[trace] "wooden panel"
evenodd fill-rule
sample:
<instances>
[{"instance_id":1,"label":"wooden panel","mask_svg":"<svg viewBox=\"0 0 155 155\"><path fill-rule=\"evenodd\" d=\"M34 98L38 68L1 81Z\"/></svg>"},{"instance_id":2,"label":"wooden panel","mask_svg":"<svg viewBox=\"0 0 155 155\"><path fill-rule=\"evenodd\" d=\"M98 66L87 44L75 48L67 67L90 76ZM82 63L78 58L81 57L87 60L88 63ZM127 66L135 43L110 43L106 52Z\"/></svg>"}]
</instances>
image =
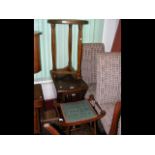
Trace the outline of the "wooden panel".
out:
<instances>
[{"instance_id":1,"label":"wooden panel","mask_svg":"<svg viewBox=\"0 0 155 155\"><path fill-rule=\"evenodd\" d=\"M41 86L40 84L36 84L35 86L34 84L34 100L37 101L43 100L42 96L43 97Z\"/></svg>"},{"instance_id":2,"label":"wooden panel","mask_svg":"<svg viewBox=\"0 0 155 155\"><path fill-rule=\"evenodd\" d=\"M39 112L40 108L44 107L43 106L43 96L41 86L40 84L36 84L38 85L34 85L34 134L39 134L40 132L40 127Z\"/></svg>"}]
</instances>

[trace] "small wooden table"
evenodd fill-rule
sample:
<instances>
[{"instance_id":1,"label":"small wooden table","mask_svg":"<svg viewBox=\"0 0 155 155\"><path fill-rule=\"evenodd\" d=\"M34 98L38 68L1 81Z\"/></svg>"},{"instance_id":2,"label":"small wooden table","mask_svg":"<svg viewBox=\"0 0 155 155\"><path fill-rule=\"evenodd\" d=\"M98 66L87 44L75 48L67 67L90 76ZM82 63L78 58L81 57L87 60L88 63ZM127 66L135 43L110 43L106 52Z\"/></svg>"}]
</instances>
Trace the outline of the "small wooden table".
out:
<instances>
[{"instance_id":1,"label":"small wooden table","mask_svg":"<svg viewBox=\"0 0 155 155\"><path fill-rule=\"evenodd\" d=\"M57 101L58 103L71 102L80 100L84 99L85 94L88 88L87 84L82 80L81 72L82 52L82 33L83 25L88 24L88 21L84 20L62 19L59 19L55 20L48 20L48 22L51 26L51 47L53 67L51 71L51 75L57 92ZM58 68L57 65L57 52L56 45L58 40L56 38L56 26L59 25L64 25L64 24L68 25L68 37L66 38L68 41L68 64L62 68ZM77 25L78 29L77 49L77 68L76 70L73 66L72 59L72 50L73 52L72 44L73 46L72 41L73 32L72 30L74 25Z\"/></svg>"},{"instance_id":2,"label":"small wooden table","mask_svg":"<svg viewBox=\"0 0 155 155\"><path fill-rule=\"evenodd\" d=\"M41 86L40 84L36 84L35 86L34 84L34 134L40 134L40 110L43 106L43 96Z\"/></svg>"},{"instance_id":3,"label":"small wooden table","mask_svg":"<svg viewBox=\"0 0 155 155\"><path fill-rule=\"evenodd\" d=\"M99 105L97 103L93 101L93 105L95 103L95 105L94 107L92 104L90 100L81 100L81 101L65 103L60 103L60 118L62 118L62 121L60 121L60 125L65 127L69 127L67 128L68 134L70 134L71 128L79 125L86 124L88 123L93 124L92 133L92 134L96 134L96 121L100 119L105 115L105 111L103 111ZM97 106L98 106L98 110L99 112L96 111L95 106Z\"/></svg>"}]
</instances>

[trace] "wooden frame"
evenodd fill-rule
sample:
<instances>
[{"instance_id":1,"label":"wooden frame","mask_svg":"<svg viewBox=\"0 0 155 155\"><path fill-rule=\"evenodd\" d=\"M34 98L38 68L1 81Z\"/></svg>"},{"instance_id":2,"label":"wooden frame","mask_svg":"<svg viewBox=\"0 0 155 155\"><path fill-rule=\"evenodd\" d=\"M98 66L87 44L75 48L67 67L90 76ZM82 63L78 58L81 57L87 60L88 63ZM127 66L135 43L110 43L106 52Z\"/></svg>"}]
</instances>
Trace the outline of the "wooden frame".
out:
<instances>
[{"instance_id":1,"label":"wooden frame","mask_svg":"<svg viewBox=\"0 0 155 155\"><path fill-rule=\"evenodd\" d=\"M110 130L109 135L116 135L117 133L119 120L121 112L121 102L117 102L115 105L113 116L112 122Z\"/></svg>"},{"instance_id":2,"label":"wooden frame","mask_svg":"<svg viewBox=\"0 0 155 155\"><path fill-rule=\"evenodd\" d=\"M118 130L118 124L120 116L121 110L121 102L117 102L114 109L113 117L111 127L109 133L109 135L116 135ZM95 129L94 131L93 129L93 134L96 134L96 131L95 133L96 127L96 120L100 119L105 115L105 111L101 110L101 114L100 112L101 115L95 119L88 120L88 122L86 121L80 121L75 123L74 125L77 125L84 124L89 122L93 123L94 129ZM55 129L50 125L49 125L48 128L44 126L44 128L45 128L53 135L57 135L57 133L55 133ZM71 132L68 130L72 129L69 127L73 125L74 124L70 124L60 123L62 125L66 127L67 127L68 131L69 134ZM59 112L57 108L59 107L59 104L58 103L53 104L55 105L57 112L58 114ZM96 106L98 106L98 104L96 101ZM49 128L49 126L51 126L51 128ZM100 108L100 107L101 106L97 107ZM59 117L61 117L60 114Z\"/></svg>"},{"instance_id":3,"label":"wooden frame","mask_svg":"<svg viewBox=\"0 0 155 155\"><path fill-rule=\"evenodd\" d=\"M69 20L63 19L65 20L48 20L48 24L49 22L51 25L51 29L52 47L52 57L53 65L52 76L54 80L58 75L60 76L66 74L71 74L77 78L81 78L81 68L82 50L82 28L83 24L88 24L88 21L82 20ZM56 35L55 31L56 27L56 24L67 24L69 25L68 38L68 55L69 59L68 64L67 66L61 69L57 69L56 64ZM72 59L71 61L72 55L72 25L73 25L76 24L78 25L78 62L77 67L78 65L77 71L74 70L72 66Z\"/></svg>"},{"instance_id":4,"label":"wooden frame","mask_svg":"<svg viewBox=\"0 0 155 155\"><path fill-rule=\"evenodd\" d=\"M105 116L106 112L103 110L102 109L100 106L91 95L89 99L88 98L89 103L97 115L96 117L90 119L80 120L82 121L70 122L65 122L65 120L60 122L59 124L64 127L68 127L67 128L69 134L72 126L76 126L84 124L91 123L89 124L93 123L93 127L92 132L95 136L96 132L96 121L100 119ZM61 105L57 103L56 109L57 109L58 112L59 110L59 118L63 118L64 120L63 116L60 106ZM96 105L100 110L100 112L98 113L95 108ZM95 104L95 106L94 106L89 102L93 101Z\"/></svg>"},{"instance_id":5,"label":"wooden frame","mask_svg":"<svg viewBox=\"0 0 155 155\"><path fill-rule=\"evenodd\" d=\"M40 114L40 110L43 106L43 95L42 91L41 86L40 84L36 84L35 86L34 84L34 134L40 134L40 116L39 118Z\"/></svg>"},{"instance_id":6,"label":"wooden frame","mask_svg":"<svg viewBox=\"0 0 155 155\"><path fill-rule=\"evenodd\" d=\"M34 73L36 73L40 71L41 70L40 57L40 40L39 36L42 34L38 32L34 32Z\"/></svg>"}]
</instances>

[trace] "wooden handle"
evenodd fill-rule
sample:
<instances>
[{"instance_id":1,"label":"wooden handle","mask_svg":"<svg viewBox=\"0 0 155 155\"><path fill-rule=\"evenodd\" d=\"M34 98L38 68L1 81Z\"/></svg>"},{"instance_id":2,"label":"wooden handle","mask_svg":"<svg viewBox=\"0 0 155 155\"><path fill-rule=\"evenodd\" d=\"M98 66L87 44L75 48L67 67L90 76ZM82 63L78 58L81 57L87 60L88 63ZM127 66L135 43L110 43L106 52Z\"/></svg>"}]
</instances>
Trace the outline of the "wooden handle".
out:
<instances>
[{"instance_id":1,"label":"wooden handle","mask_svg":"<svg viewBox=\"0 0 155 155\"><path fill-rule=\"evenodd\" d=\"M60 133L53 127L48 123L46 123L42 126L46 129L47 129L48 132L50 132L50 134L55 135L60 135Z\"/></svg>"}]
</instances>

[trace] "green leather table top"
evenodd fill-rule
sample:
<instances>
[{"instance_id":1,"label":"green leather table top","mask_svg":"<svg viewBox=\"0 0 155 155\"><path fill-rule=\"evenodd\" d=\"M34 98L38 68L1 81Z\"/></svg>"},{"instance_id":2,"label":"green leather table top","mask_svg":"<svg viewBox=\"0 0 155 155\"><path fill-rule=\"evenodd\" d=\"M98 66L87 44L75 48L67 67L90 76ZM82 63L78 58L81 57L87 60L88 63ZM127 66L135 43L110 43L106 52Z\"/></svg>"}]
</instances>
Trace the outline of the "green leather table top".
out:
<instances>
[{"instance_id":1,"label":"green leather table top","mask_svg":"<svg viewBox=\"0 0 155 155\"><path fill-rule=\"evenodd\" d=\"M97 115L93 109L90 104L87 100L83 100L75 102L64 103L60 104L63 115L66 122L73 122L85 120L93 118L95 118Z\"/></svg>"}]
</instances>

